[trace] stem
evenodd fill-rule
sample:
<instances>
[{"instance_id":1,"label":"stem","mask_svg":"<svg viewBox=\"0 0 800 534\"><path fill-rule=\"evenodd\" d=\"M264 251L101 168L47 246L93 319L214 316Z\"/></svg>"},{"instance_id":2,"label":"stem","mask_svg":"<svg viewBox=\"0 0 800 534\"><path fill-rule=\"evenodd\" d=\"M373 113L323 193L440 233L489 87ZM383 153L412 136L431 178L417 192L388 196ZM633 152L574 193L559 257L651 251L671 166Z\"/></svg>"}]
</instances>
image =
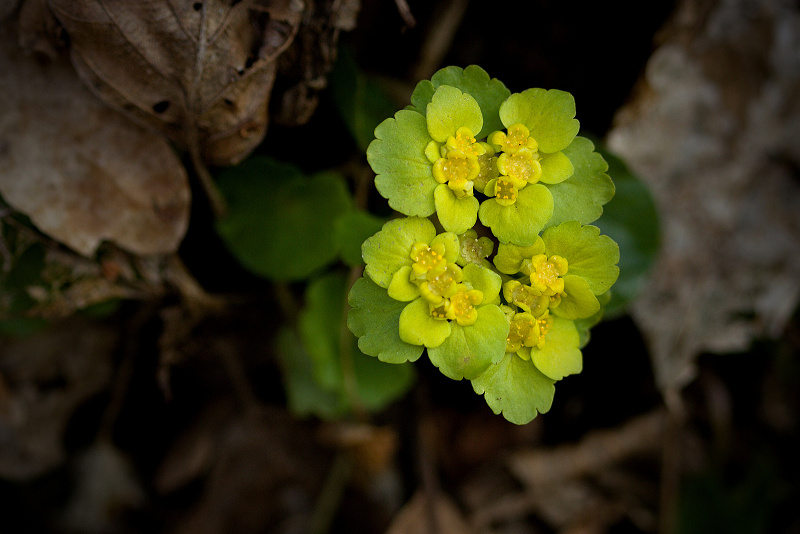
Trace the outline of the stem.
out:
<instances>
[{"instance_id":1,"label":"stem","mask_svg":"<svg viewBox=\"0 0 800 534\"><path fill-rule=\"evenodd\" d=\"M310 520L309 529L309 534L324 534L328 532L341 502L344 491L350 480L353 464L349 451L340 451L335 458L316 503Z\"/></svg>"},{"instance_id":2,"label":"stem","mask_svg":"<svg viewBox=\"0 0 800 534\"><path fill-rule=\"evenodd\" d=\"M199 137L196 125L189 125L189 150L192 163L201 186L208 200L213 215L216 220L224 218L227 215L228 209L227 203L218 188L200 153L199 142Z\"/></svg>"}]
</instances>

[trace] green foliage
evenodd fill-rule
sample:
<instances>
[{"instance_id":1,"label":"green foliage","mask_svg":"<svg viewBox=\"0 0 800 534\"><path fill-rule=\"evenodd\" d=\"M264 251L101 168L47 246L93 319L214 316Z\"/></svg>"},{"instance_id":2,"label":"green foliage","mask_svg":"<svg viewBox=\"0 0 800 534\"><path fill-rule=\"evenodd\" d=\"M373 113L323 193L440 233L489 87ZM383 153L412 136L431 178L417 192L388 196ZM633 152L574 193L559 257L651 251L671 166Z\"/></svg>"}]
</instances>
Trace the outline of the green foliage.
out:
<instances>
[{"instance_id":1,"label":"green foliage","mask_svg":"<svg viewBox=\"0 0 800 534\"><path fill-rule=\"evenodd\" d=\"M335 260L340 252L334 237L337 219L352 209L352 201L343 177L336 173L328 172L309 177L304 175L293 166L262 157L255 157L233 168L225 170L218 179L220 190L228 201L229 214L217 222L216 229L234 256L248 269L265 277L282 281L303 279Z\"/></svg>"},{"instance_id":2,"label":"green foliage","mask_svg":"<svg viewBox=\"0 0 800 534\"><path fill-rule=\"evenodd\" d=\"M577 136L579 127L571 94L557 90L531 89L513 94L477 66L465 68L447 67L417 86L411 98L412 105L379 124L366 154L376 176L375 185L391 206L408 217L387 222L381 230L364 242L365 276L351 289L349 325L365 352L387 362L415 361L425 349L430 361L448 378L471 380L476 392L483 395L492 410L521 425L551 407L555 382L582 370L581 347L588 341L588 329L599 320L609 290L619 275L619 249L614 241L589 224L598 218L614 192L607 165L589 140ZM444 232L425 218L435 215ZM492 263L488 261L496 241L498 251Z\"/></svg>"},{"instance_id":3,"label":"green foliage","mask_svg":"<svg viewBox=\"0 0 800 534\"><path fill-rule=\"evenodd\" d=\"M414 381L413 363L426 353L431 363L452 380L467 379L493 411L520 425L551 407L557 381L582 370L582 349L607 306L622 310L652 259L653 243L639 241L638 217L652 217L638 183L612 158L612 169L590 140L579 136L573 97L567 92L534 88L513 94L479 67L447 67L416 86L409 106L388 118L389 101L375 83L359 72L349 55L343 55L333 76L333 97L345 124L375 173L375 188L402 217L386 221L355 205L344 176L331 172L306 177L292 165L256 157L219 175L219 187L229 203L229 215L217 223L218 232L233 254L248 269L273 281L306 281L303 303L295 324L282 328L279 345L287 395L294 412L332 418L354 410L378 410L405 393ZM621 173L621 202L600 216L616 191L609 174ZM364 276L347 286L362 264ZM590 224L598 220L611 237ZM613 237L624 243L622 259ZM351 268L350 277L337 265Z\"/></svg>"},{"instance_id":4,"label":"green foliage","mask_svg":"<svg viewBox=\"0 0 800 534\"><path fill-rule=\"evenodd\" d=\"M413 385L415 378L414 369L410 364L386 366L359 351L355 338L344 325L344 307L347 291L346 278L344 273L334 272L315 279L308 285L305 295L305 306L300 315L296 334L287 328L280 336L280 349L284 380L290 405L295 413L302 415L314 414L326 418L339 417L357 407L372 411L380 409L404 394Z\"/></svg>"}]
</instances>

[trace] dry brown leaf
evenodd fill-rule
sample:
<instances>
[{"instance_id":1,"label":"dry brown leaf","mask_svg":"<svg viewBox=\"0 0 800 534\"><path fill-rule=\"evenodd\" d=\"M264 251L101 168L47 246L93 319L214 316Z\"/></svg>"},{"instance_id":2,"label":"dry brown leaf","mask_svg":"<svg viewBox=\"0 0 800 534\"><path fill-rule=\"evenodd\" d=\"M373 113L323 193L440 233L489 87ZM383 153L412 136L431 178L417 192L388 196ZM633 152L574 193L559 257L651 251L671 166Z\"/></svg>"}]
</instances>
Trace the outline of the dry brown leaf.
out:
<instances>
[{"instance_id":1,"label":"dry brown leaf","mask_svg":"<svg viewBox=\"0 0 800 534\"><path fill-rule=\"evenodd\" d=\"M187 228L190 194L186 171L170 147L160 136L137 127L98 101L79 81L67 59L41 64L18 49L12 29L5 24L0 30L0 92L3 102L3 113L0 117L0 194L9 205L28 216L41 231L84 255L92 255L103 240L111 240L128 251L142 255L165 254L176 250Z\"/></svg>"},{"instance_id":2,"label":"dry brown leaf","mask_svg":"<svg viewBox=\"0 0 800 534\"><path fill-rule=\"evenodd\" d=\"M113 370L113 356L119 341L118 333L112 328L97 321L75 318L53 326L37 335L18 339L3 339L0 348L0 432L3 441L0 447L0 477L12 480L28 480L44 474L65 460L64 433L78 407L109 385Z\"/></svg>"},{"instance_id":3,"label":"dry brown leaf","mask_svg":"<svg viewBox=\"0 0 800 534\"><path fill-rule=\"evenodd\" d=\"M662 218L662 252L649 284L634 305L632 314L647 337L659 386L667 392L678 390L695 376L695 358L704 351L723 352L746 350L755 337L779 335L800 298L800 187L796 177L800 162L800 13L778 0L755 2L745 11L740 0L709 2L686 0L680 2L666 40L649 60L639 94L618 115L607 142L651 188Z\"/></svg>"},{"instance_id":4,"label":"dry brown leaf","mask_svg":"<svg viewBox=\"0 0 800 534\"><path fill-rule=\"evenodd\" d=\"M120 0L49 0L49 7L68 33L73 63L81 78L108 104L132 116L140 122L161 131L184 149L198 150L208 164L229 165L240 161L263 140L267 124L267 107L276 69L275 58L289 45L296 34L304 6L302 0L209 0L193 2L172 0L155 0L131 2Z\"/></svg>"},{"instance_id":5,"label":"dry brown leaf","mask_svg":"<svg viewBox=\"0 0 800 534\"><path fill-rule=\"evenodd\" d=\"M437 494L431 497L419 490L412 498L397 514L391 526L387 529L386 534L416 534L430 532L434 532L438 534L470 534L473 530L451 499L443 494Z\"/></svg>"}]
</instances>

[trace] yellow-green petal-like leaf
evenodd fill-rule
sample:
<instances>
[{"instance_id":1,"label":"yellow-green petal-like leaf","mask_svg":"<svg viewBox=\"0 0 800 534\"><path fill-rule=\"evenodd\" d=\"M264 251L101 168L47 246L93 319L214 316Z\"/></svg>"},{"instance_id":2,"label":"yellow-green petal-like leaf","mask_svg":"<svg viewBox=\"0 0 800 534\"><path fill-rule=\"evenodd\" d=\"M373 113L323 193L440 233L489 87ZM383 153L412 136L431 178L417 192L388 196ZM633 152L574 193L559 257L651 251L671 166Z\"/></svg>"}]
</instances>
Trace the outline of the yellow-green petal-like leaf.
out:
<instances>
[{"instance_id":1,"label":"yellow-green petal-like leaf","mask_svg":"<svg viewBox=\"0 0 800 534\"><path fill-rule=\"evenodd\" d=\"M547 377L536 368L531 361L525 361L514 354L506 353L498 363L492 365L482 374L471 382L476 393L484 395L485 400L495 414L502 414L505 419L517 425L526 424L535 418L538 413L546 413L551 407L555 391L554 380Z\"/></svg>"},{"instance_id":2,"label":"yellow-green petal-like leaf","mask_svg":"<svg viewBox=\"0 0 800 534\"><path fill-rule=\"evenodd\" d=\"M431 316L428 302L423 298L418 298L405 306L399 317L399 335L404 342L414 345L422 345L428 348L437 347L443 343L451 333L451 326L448 320L435 319Z\"/></svg>"},{"instance_id":3,"label":"yellow-green petal-like leaf","mask_svg":"<svg viewBox=\"0 0 800 534\"><path fill-rule=\"evenodd\" d=\"M531 351L531 359L538 370L553 380L560 380L566 376L579 373L582 369L582 356L579 346L580 342L578 332L573 322L565 319L554 317L552 326L546 336L544 346L540 349L533 347Z\"/></svg>"},{"instance_id":4,"label":"yellow-green petal-like leaf","mask_svg":"<svg viewBox=\"0 0 800 534\"><path fill-rule=\"evenodd\" d=\"M366 263L365 272L373 281L383 288L387 288L395 272L402 267L412 263L410 256L412 246L416 243L430 243L437 233L434 226L428 219L417 217L409 217L388 221L379 232L365 241L362 246L362 256Z\"/></svg>"},{"instance_id":5,"label":"yellow-green petal-like leaf","mask_svg":"<svg viewBox=\"0 0 800 534\"><path fill-rule=\"evenodd\" d=\"M553 211L553 199L547 187L540 184L531 184L521 190L515 203L509 206L501 206L494 198L490 198L482 203L479 210L479 216L482 223L486 226L490 227L495 236L503 243L512 243L522 246L529 246L535 244L539 233L551 216Z\"/></svg>"},{"instance_id":6,"label":"yellow-green petal-like leaf","mask_svg":"<svg viewBox=\"0 0 800 534\"><path fill-rule=\"evenodd\" d=\"M480 107L477 101L471 96L454 87L443 85L436 89L426 110L427 129L431 137L438 142L444 143L449 136L454 136L457 130L462 127L467 127L474 135L482 129L483 121Z\"/></svg>"},{"instance_id":7,"label":"yellow-green petal-like leaf","mask_svg":"<svg viewBox=\"0 0 800 534\"><path fill-rule=\"evenodd\" d=\"M569 178L573 175L574 169L573 165L567 156L563 152L559 151L551 154L545 154L540 161L542 168L542 173L540 181L547 184L555 184L560 183Z\"/></svg>"},{"instance_id":8,"label":"yellow-green petal-like leaf","mask_svg":"<svg viewBox=\"0 0 800 534\"><path fill-rule=\"evenodd\" d=\"M454 322L451 324L452 330L449 336L441 345L428 349L428 356L432 363L446 376L455 380L465 378L470 380L476 378L482 373L495 361L499 361L505 353L506 339L508 335L509 325L504 313L496 305L487 305L478 307L478 317L474 325L466 326L461 326Z\"/></svg>"},{"instance_id":9,"label":"yellow-green petal-like leaf","mask_svg":"<svg viewBox=\"0 0 800 534\"><path fill-rule=\"evenodd\" d=\"M450 232L446 232L439 234L429 243L432 248L438 244L444 245L445 249L444 258L447 263L453 263L458 259L459 253L459 240L457 234Z\"/></svg>"},{"instance_id":10,"label":"yellow-green petal-like leaf","mask_svg":"<svg viewBox=\"0 0 800 534\"><path fill-rule=\"evenodd\" d=\"M439 184L434 191L434 195L437 215L442 226L445 230L454 234L461 234L472 228L476 224L479 205L479 201L473 196L466 196L458 199L447 184Z\"/></svg>"},{"instance_id":11,"label":"yellow-green petal-like leaf","mask_svg":"<svg viewBox=\"0 0 800 534\"><path fill-rule=\"evenodd\" d=\"M578 221L568 221L557 226L546 229L542 234L547 256L558 255L568 260L568 274L579 276L586 280L591 290L596 296L606 292L617 279L619 272L617 265L619 258L619 247L611 238L600 234L600 230L593 226L582 226Z\"/></svg>"},{"instance_id":12,"label":"yellow-green petal-like leaf","mask_svg":"<svg viewBox=\"0 0 800 534\"><path fill-rule=\"evenodd\" d=\"M597 298L592 292L587 282L582 277L569 274L563 277L564 285L564 295L561 297L559 305L551 309L552 313L567 320L584 319L590 317L600 311L600 304Z\"/></svg>"},{"instance_id":13,"label":"yellow-green petal-like leaf","mask_svg":"<svg viewBox=\"0 0 800 534\"><path fill-rule=\"evenodd\" d=\"M551 153L565 149L573 141L579 130L579 122L574 118L576 112L574 99L570 93L555 89L549 90L534 88L520 93L512 94L503 104L500 109L500 117L503 123L507 127L517 123L523 123L530 131L530 135L537 141L540 152Z\"/></svg>"},{"instance_id":14,"label":"yellow-green petal-like leaf","mask_svg":"<svg viewBox=\"0 0 800 534\"><path fill-rule=\"evenodd\" d=\"M420 291L418 286L410 281L412 270L411 266L406 265L402 267L394 274L390 283L387 289L387 294L393 299L404 302L409 302L416 299L420 296Z\"/></svg>"},{"instance_id":15,"label":"yellow-green petal-like leaf","mask_svg":"<svg viewBox=\"0 0 800 534\"><path fill-rule=\"evenodd\" d=\"M500 276L491 270L476 264L467 264L463 269L463 276L464 283L469 285L473 289L480 290L483 294L482 305L499 304L499 296L502 286L502 280Z\"/></svg>"},{"instance_id":16,"label":"yellow-green petal-like leaf","mask_svg":"<svg viewBox=\"0 0 800 534\"><path fill-rule=\"evenodd\" d=\"M501 273L512 275L517 274L520 270L524 260L530 260L533 256L544 253L544 243L539 236L532 245L525 247L508 243L501 243L498 247L498 252L494 259L494 264Z\"/></svg>"}]
</instances>

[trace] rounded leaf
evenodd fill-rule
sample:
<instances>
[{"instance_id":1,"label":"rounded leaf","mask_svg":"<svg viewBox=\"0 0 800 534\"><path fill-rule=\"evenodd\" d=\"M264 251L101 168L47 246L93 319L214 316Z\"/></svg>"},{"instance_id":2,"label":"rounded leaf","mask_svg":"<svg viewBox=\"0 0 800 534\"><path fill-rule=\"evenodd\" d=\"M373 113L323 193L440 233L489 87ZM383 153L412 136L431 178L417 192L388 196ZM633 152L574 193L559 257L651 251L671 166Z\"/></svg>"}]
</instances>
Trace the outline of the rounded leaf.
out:
<instances>
[{"instance_id":1,"label":"rounded leaf","mask_svg":"<svg viewBox=\"0 0 800 534\"><path fill-rule=\"evenodd\" d=\"M477 215L479 207L479 201L473 196L466 196L461 198L457 198L453 191L449 188L447 184L439 184L434 191L434 195L437 215L442 226L447 231L456 234L461 234L474 227L477 220Z\"/></svg>"},{"instance_id":2,"label":"rounded leaf","mask_svg":"<svg viewBox=\"0 0 800 534\"><path fill-rule=\"evenodd\" d=\"M436 347L442 344L451 334L451 326L449 321L433 318L430 314L429 304L425 299L420 297L405 306L399 317L399 335L404 342L414 345L422 345L428 348Z\"/></svg>"},{"instance_id":3,"label":"rounded leaf","mask_svg":"<svg viewBox=\"0 0 800 534\"><path fill-rule=\"evenodd\" d=\"M480 107L475 98L454 87L443 85L436 89L426 110L427 127L431 138L438 142L443 143L461 127L467 127L474 135L482 129L483 121Z\"/></svg>"},{"instance_id":4,"label":"rounded leaf","mask_svg":"<svg viewBox=\"0 0 800 534\"><path fill-rule=\"evenodd\" d=\"M365 241L362 246L362 256L366 263L365 272L371 279L381 287L388 288L394 274L401 267L413 264L410 255L412 247L415 243L430 243L436 234L434 226L428 219L417 217L395 219L387 222L380 231Z\"/></svg>"},{"instance_id":5,"label":"rounded leaf","mask_svg":"<svg viewBox=\"0 0 800 534\"><path fill-rule=\"evenodd\" d=\"M557 226L546 229L542 234L547 256L558 255L568 260L568 274L579 276L586 280L591 291L596 295L604 293L611 287L618 277L619 269L616 264L619 260L619 247L611 238L600 234L600 230L593 226L582 226L578 221L568 221Z\"/></svg>"},{"instance_id":6,"label":"rounded leaf","mask_svg":"<svg viewBox=\"0 0 800 534\"><path fill-rule=\"evenodd\" d=\"M587 138L578 137L562 152L570 161L574 168L572 175L565 181L552 185L548 185L554 199L554 211L552 217L546 226L554 226L569 220L576 220L583 224L591 223L600 217L603 212L603 206L611 200L615 193L615 186L607 174L608 165L601 155L594 151L594 145Z\"/></svg>"},{"instance_id":7,"label":"rounded leaf","mask_svg":"<svg viewBox=\"0 0 800 534\"><path fill-rule=\"evenodd\" d=\"M564 285L564 293L561 297L560 302L555 308L551 308L552 313L567 320L584 319L590 317L600 311L600 304L597 298L592 292L587 281L579 276L567 274L563 277Z\"/></svg>"},{"instance_id":8,"label":"rounded leaf","mask_svg":"<svg viewBox=\"0 0 800 534\"><path fill-rule=\"evenodd\" d=\"M432 363L446 376L455 380L476 378L482 373L495 361L499 361L505 353L506 339L508 335L509 325L505 315L497 305L480 306L477 311L478 315L476 322L470 326L460 326L456 322L451 323L451 332L441 345L428 349L428 356Z\"/></svg>"},{"instance_id":9,"label":"rounded leaf","mask_svg":"<svg viewBox=\"0 0 800 534\"><path fill-rule=\"evenodd\" d=\"M526 424L535 418L538 413L546 413L551 407L555 391L553 379L547 377L536 368L531 361L526 361L514 354L506 353L498 363L492 365L482 374L472 381L474 391L479 394L483 394L487 403L495 414L502 414L505 419L517 425Z\"/></svg>"},{"instance_id":10,"label":"rounded leaf","mask_svg":"<svg viewBox=\"0 0 800 534\"><path fill-rule=\"evenodd\" d=\"M467 264L463 269L463 281L474 289L481 291L483 295L482 305L499 304L499 296L502 286L502 280L500 276L491 270L475 264Z\"/></svg>"},{"instance_id":11,"label":"rounded leaf","mask_svg":"<svg viewBox=\"0 0 800 534\"><path fill-rule=\"evenodd\" d=\"M531 359L538 370L553 380L559 380L568 375L580 373L582 369L582 354L579 348L580 341L578 332L573 322L559 317L554 317L552 326L546 336L544 346L540 349L533 347L531 351Z\"/></svg>"},{"instance_id":12,"label":"rounded leaf","mask_svg":"<svg viewBox=\"0 0 800 534\"><path fill-rule=\"evenodd\" d=\"M407 304L390 298L385 290L367 278L359 278L351 288L348 299L351 308L348 313L347 323L350 330L358 338L358 347L365 354L376 357L381 361L392 363L412 362L417 360L423 352L423 346L407 344L399 338L399 316Z\"/></svg>"},{"instance_id":13,"label":"rounded leaf","mask_svg":"<svg viewBox=\"0 0 800 534\"><path fill-rule=\"evenodd\" d=\"M216 230L236 258L247 268L257 274L277 280L295 280L304 278L337 258L338 250L334 237L334 224L339 216L351 209L351 197L342 176L334 173L324 173L311 177L304 176L293 166L265 158L252 158L236 167L226 170L217 183L228 203L228 215L216 223Z\"/></svg>"},{"instance_id":14,"label":"rounded leaf","mask_svg":"<svg viewBox=\"0 0 800 534\"><path fill-rule=\"evenodd\" d=\"M545 154L540 161L542 172L540 182L548 184L555 184L563 182L572 176L574 172L574 167L570 160L563 152L559 151L551 154Z\"/></svg>"},{"instance_id":15,"label":"rounded leaf","mask_svg":"<svg viewBox=\"0 0 800 534\"><path fill-rule=\"evenodd\" d=\"M553 199L547 187L540 184L534 184L524 187L519 193L516 202L509 206L502 206L492 197L481 204L479 211L480 220L486 226L490 227L495 236L503 243L512 243L522 246L529 246L535 244L539 233L551 216L553 211Z\"/></svg>"},{"instance_id":16,"label":"rounded leaf","mask_svg":"<svg viewBox=\"0 0 800 534\"><path fill-rule=\"evenodd\" d=\"M433 193L434 188L438 185L432 174L432 164L425 155L425 148L431 140L427 127L425 117L413 111L401 110L396 113L394 117L384 120L375 130L376 139L371 142L367 150L367 160L376 174L375 185L380 194L389 201L389 205L394 209L406 215L427 217L435 212Z\"/></svg>"},{"instance_id":17,"label":"rounded leaf","mask_svg":"<svg viewBox=\"0 0 800 534\"><path fill-rule=\"evenodd\" d=\"M512 94L503 104L500 108L500 117L505 127L520 123L524 124L530 131L530 135L537 141L540 152L551 153L563 150L572 142L579 130L579 122L574 118L576 113L574 97L569 93L555 89L549 90L534 88L520 93Z\"/></svg>"}]
</instances>

